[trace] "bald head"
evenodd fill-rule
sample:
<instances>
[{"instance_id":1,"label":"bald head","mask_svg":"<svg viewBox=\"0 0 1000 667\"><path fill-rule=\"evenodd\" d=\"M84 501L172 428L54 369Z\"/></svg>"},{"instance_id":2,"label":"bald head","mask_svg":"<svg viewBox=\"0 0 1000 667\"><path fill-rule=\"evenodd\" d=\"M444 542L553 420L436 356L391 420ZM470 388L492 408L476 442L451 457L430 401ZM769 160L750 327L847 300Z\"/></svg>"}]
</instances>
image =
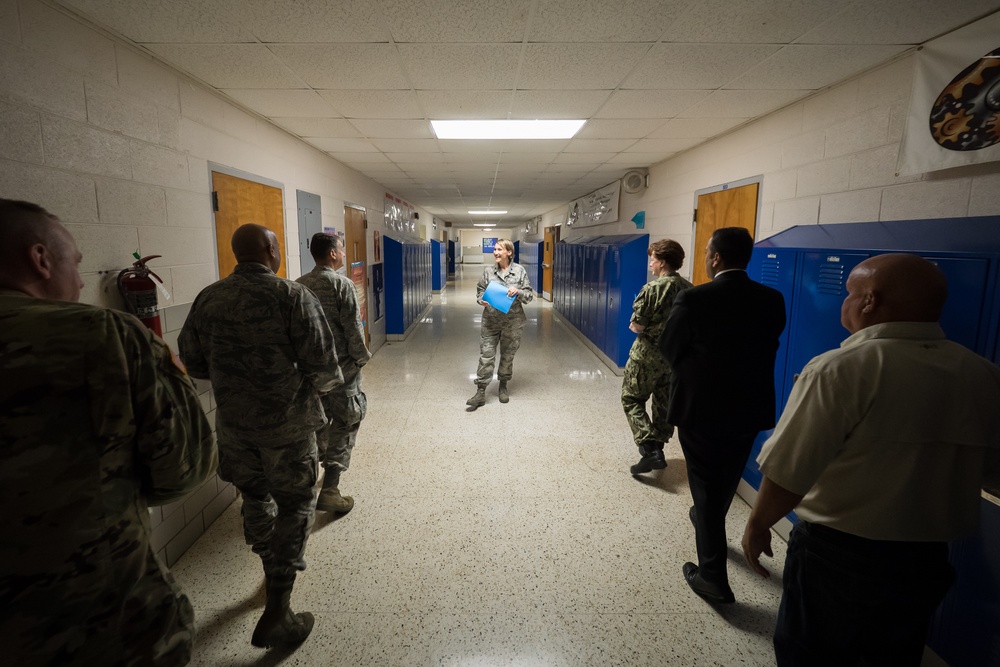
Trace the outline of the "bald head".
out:
<instances>
[{"instance_id":1,"label":"bald head","mask_svg":"<svg viewBox=\"0 0 1000 667\"><path fill-rule=\"evenodd\" d=\"M22 201L0 199L0 287L17 290L35 297L77 302L83 285L79 272L79 265L82 257L73 238L56 217L38 205Z\"/></svg>"},{"instance_id":2,"label":"bald head","mask_svg":"<svg viewBox=\"0 0 1000 667\"><path fill-rule=\"evenodd\" d=\"M903 254L886 254L873 257L859 264L851 273L847 282L848 294L842 306L841 322L852 334L871 325L889 322L938 322L947 296L947 281L940 269L927 260L915 255Z\"/></svg>"},{"instance_id":3,"label":"bald head","mask_svg":"<svg viewBox=\"0 0 1000 667\"><path fill-rule=\"evenodd\" d=\"M234 232L231 242L231 246L238 263L254 262L267 266L276 273L280 266L280 248L276 235L269 229L260 225L249 223L241 226Z\"/></svg>"}]
</instances>

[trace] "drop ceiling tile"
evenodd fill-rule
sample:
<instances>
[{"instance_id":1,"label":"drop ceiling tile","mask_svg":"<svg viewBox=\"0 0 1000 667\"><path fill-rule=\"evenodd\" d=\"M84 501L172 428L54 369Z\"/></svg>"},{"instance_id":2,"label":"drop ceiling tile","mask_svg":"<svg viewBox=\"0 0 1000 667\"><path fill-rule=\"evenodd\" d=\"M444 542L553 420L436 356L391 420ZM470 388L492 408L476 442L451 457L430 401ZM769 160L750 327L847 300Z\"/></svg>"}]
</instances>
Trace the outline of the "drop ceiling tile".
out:
<instances>
[{"instance_id":1,"label":"drop ceiling tile","mask_svg":"<svg viewBox=\"0 0 1000 667\"><path fill-rule=\"evenodd\" d=\"M672 20L675 13L684 0L625 0L613 2L598 0L549 0L539 4L533 17L528 38L529 42L655 42Z\"/></svg>"},{"instance_id":2,"label":"drop ceiling tile","mask_svg":"<svg viewBox=\"0 0 1000 667\"><path fill-rule=\"evenodd\" d=\"M275 44L268 47L279 60L311 87L319 89L345 89L350 88L373 89L406 89L410 87L400 68L398 59L393 46L389 44Z\"/></svg>"},{"instance_id":3,"label":"drop ceiling tile","mask_svg":"<svg viewBox=\"0 0 1000 667\"><path fill-rule=\"evenodd\" d=\"M747 118L676 118L669 120L659 128L649 134L648 138L664 139L671 138L699 137L706 138L720 134L751 119Z\"/></svg>"},{"instance_id":4,"label":"drop ceiling tile","mask_svg":"<svg viewBox=\"0 0 1000 667\"><path fill-rule=\"evenodd\" d=\"M362 138L332 138L318 137L316 138L303 138L304 141L323 151L334 153L359 152L378 152L378 149L367 140Z\"/></svg>"},{"instance_id":5,"label":"drop ceiling tile","mask_svg":"<svg viewBox=\"0 0 1000 667\"><path fill-rule=\"evenodd\" d=\"M308 90L264 90L226 89L220 91L241 104L266 117L302 117L311 118L334 117L338 115L324 99L314 91ZM185 111L182 97L182 112Z\"/></svg>"},{"instance_id":6,"label":"drop ceiling tile","mask_svg":"<svg viewBox=\"0 0 1000 667\"><path fill-rule=\"evenodd\" d=\"M663 125L664 121L660 118L650 119L607 119L591 118L585 124L573 139L624 139L628 138L635 139L646 137Z\"/></svg>"},{"instance_id":7,"label":"drop ceiling tile","mask_svg":"<svg viewBox=\"0 0 1000 667\"><path fill-rule=\"evenodd\" d=\"M418 119L424 117L413 92L408 90L382 90L338 89L336 90L321 90L317 91L339 114L347 118L390 119Z\"/></svg>"},{"instance_id":8,"label":"drop ceiling tile","mask_svg":"<svg viewBox=\"0 0 1000 667\"><path fill-rule=\"evenodd\" d=\"M406 164L408 163L418 167L422 164L439 163L445 162L441 153L417 153L405 152L403 153L387 153L388 157L394 162L398 164L402 169L406 170Z\"/></svg>"},{"instance_id":9,"label":"drop ceiling tile","mask_svg":"<svg viewBox=\"0 0 1000 667\"><path fill-rule=\"evenodd\" d=\"M131 0L127 2L109 2L105 0L62 0L60 4L70 7L99 24L114 31L137 43L165 43L252 42L256 41L251 33L241 26L239 21L230 16L212 0L181 0L167 3L160 0Z\"/></svg>"},{"instance_id":10,"label":"drop ceiling tile","mask_svg":"<svg viewBox=\"0 0 1000 667\"><path fill-rule=\"evenodd\" d=\"M311 137L324 137L353 138L362 136L348 120L335 118L307 118L271 117L272 122L298 136Z\"/></svg>"},{"instance_id":11,"label":"drop ceiling tile","mask_svg":"<svg viewBox=\"0 0 1000 667\"><path fill-rule=\"evenodd\" d=\"M538 153L505 151L500 157L501 167L504 165L527 164L547 164L555 160L559 153L557 152L536 152Z\"/></svg>"},{"instance_id":12,"label":"drop ceiling tile","mask_svg":"<svg viewBox=\"0 0 1000 667\"><path fill-rule=\"evenodd\" d=\"M379 168L387 168L391 163L390 159L383 153L335 151L329 153L333 158L341 162L349 165L354 164L364 164L362 165L375 164L386 165Z\"/></svg>"},{"instance_id":13,"label":"drop ceiling tile","mask_svg":"<svg viewBox=\"0 0 1000 667\"><path fill-rule=\"evenodd\" d=\"M524 61L516 84L519 89L559 90L563 89L598 90L616 88L651 47L647 44L610 44L588 43L584 44L530 44L525 47Z\"/></svg>"},{"instance_id":14,"label":"drop ceiling tile","mask_svg":"<svg viewBox=\"0 0 1000 667\"><path fill-rule=\"evenodd\" d=\"M726 89L816 90L838 82L885 61L906 50L907 46L893 45L850 46L840 45L790 45L784 47L774 55L725 85Z\"/></svg>"},{"instance_id":15,"label":"drop ceiling tile","mask_svg":"<svg viewBox=\"0 0 1000 667\"><path fill-rule=\"evenodd\" d=\"M519 42L523 40L530 8L533 3L529 0L479 0L475 2L464 2L459 5L453 0L382 0L384 16L393 38L397 43L412 42Z\"/></svg>"},{"instance_id":16,"label":"drop ceiling tile","mask_svg":"<svg viewBox=\"0 0 1000 667\"><path fill-rule=\"evenodd\" d=\"M819 44L920 44L960 27L967 23L1000 9L1000 3L996 0L965 0L948 4L946 13L940 0L881 0L877 2L862 2L852 3L834 18L810 30L795 41L802 43Z\"/></svg>"},{"instance_id":17,"label":"drop ceiling tile","mask_svg":"<svg viewBox=\"0 0 1000 667\"><path fill-rule=\"evenodd\" d=\"M638 141L629 150L635 152L639 152L660 153L658 152L670 153L679 152L688 149L705 141L704 137L678 137L676 138L642 139Z\"/></svg>"},{"instance_id":18,"label":"drop ceiling tile","mask_svg":"<svg viewBox=\"0 0 1000 667\"><path fill-rule=\"evenodd\" d=\"M427 118L438 120L484 119L503 119L507 117L511 104L512 91L479 90L471 91L437 90L417 90L416 96L422 109Z\"/></svg>"},{"instance_id":19,"label":"drop ceiling tile","mask_svg":"<svg viewBox=\"0 0 1000 667\"><path fill-rule=\"evenodd\" d=\"M730 0L701 0L687 4L678 11L673 22L669 25L662 36L663 42L774 44L784 44L792 42L812 27L819 24L854 2L854 0L759 0L735 3Z\"/></svg>"},{"instance_id":20,"label":"drop ceiling tile","mask_svg":"<svg viewBox=\"0 0 1000 667\"><path fill-rule=\"evenodd\" d=\"M351 123L361 134L370 138L432 139L434 135L429 122L425 120L415 120L375 119L371 120L365 119L351 119Z\"/></svg>"},{"instance_id":21,"label":"drop ceiling tile","mask_svg":"<svg viewBox=\"0 0 1000 667\"><path fill-rule=\"evenodd\" d=\"M634 144L636 140L632 139L572 139L569 144L564 150L566 152L581 152L586 153L601 152L616 153L627 149Z\"/></svg>"},{"instance_id":22,"label":"drop ceiling tile","mask_svg":"<svg viewBox=\"0 0 1000 667\"><path fill-rule=\"evenodd\" d=\"M398 44L397 48L410 83L415 89L460 90L493 90L513 88L521 46L509 44Z\"/></svg>"},{"instance_id":23,"label":"drop ceiling tile","mask_svg":"<svg viewBox=\"0 0 1000 667\"><path fill-rule=\"evenodd\" d=\"M482 152L443 152L445 162L459 165L476 164L478 163L495 165L499 159L501 154L498 152L491 152L486 151Z\"/></svg>"},{"instance_id":24,"label":"drop ceiling tile","mask_svg":"<svg viewBox=\"0 0 1000 667\"><path fill-rule=\"evenodd\" d=\"M567 163L553 162L545 167L545 173L548 174L554 173L565 174L575 174L582 175L588 173L593 167L589 165L576 163Z\"/></svg>"},{"instance_id":25,"label":"drop ceiling tile","mask_svg":"<svg viewBox=\"0 0 1000 667\"><path fill-rule=\"evenodd\" d=\"M388 153L437 153L442 150L437 139L387 139L375 138L370 141L382 151Z\"/></svg>"},{"instance_id":26,"label":"drop ceiling tile","mask_svg":"<svg viewBox=\"0 0 1000 667\"><path fill-rule=\"evenodd\" d=\"M639 65L623 82L622 87L628 89L701 89L714 90L729 82L748 69L758 64L780 49L780 45L740 44L670 44L655 44Z\"/></svg>"},{"instance_id":27,"label":"drop ceiling tile","mask_svg":"<svg viewBox=\"0 0 1000 667\"><path fill-rule=\"evenodd\" d=\"M591 117L611 95L612 90L518 90L513 93L513 102L510 108L510 118L519 119L582 119Z\"/></svg>"},{"instance_id":28,"label":"drop ceiling tile","mask_svg":"<svg viewBox=\"0 0 1000 667\"><path fill-rule=\"evenodd\" d=\"M648 167L664 160L673 155L673 153L662 153L658 152L652 153L628 152L619 154L607 161L609 165L618 164L629 167Z\"/></svg>"},{"instance_id":29,"label":"drop ceiling tile","mask_svg":"<svg viewBox=\"0 0 1000 667\"><path fill-rule=\"evenodd\" d=\"M673 117L707 97L710 91L690 90L617 90L597 114L597 118L646 118L667 119Z\"/></svg>"},{"instance_id":30,"label":"drop ceiling tile","mask_svg":"<svg viewBox=\"0 0 1000 667\"><path fill-rule=\"evenodd\" d=\"M389 42L389 34L384 26L378 4L367 0L340 0L333 2L326 0L259 0L251 2L244 0L214 0L217 5L262 42L277 43L314 42Z\"/></svg>"},{"instance_id":31,"label":"drop ceiling tile","mask_svg":"<svg viewBox=\"0 0 1000 667\"><path fill-rule=\"evenodd\" d=\"M574 163L581 164L585 164L592 167L595 164L602 163L617 154L616 152L581 152L577 153L569 152L565 152L557 156L554 162L558 164L569 164Z\"/></svg>"},{"instance_id":32,"label":"drop ceiling tile","mask_svg":"<svg viewBox=\"0 0 1000 667\"><path fill-rule=\"evenodd\" d=\"M778 109L813 92L808 90L719 90L712 93L697 103L685 109L678 116L684 118L718 118L722 117L735 118L756 117Z\"/></svg>"},{"instance_id":33,"label":"drop ceiling tile","mask_svg":"<svg viewBox=\"0 0 1000 667\"><path fill-rule=\"evenodd\" d=\"M190 74L216 88L235 88L256 89L279 88L306 88L304 81L298 77L263 44L148 44L147 48L161 58L175 67Z\"/></svg>"}]
</instances>

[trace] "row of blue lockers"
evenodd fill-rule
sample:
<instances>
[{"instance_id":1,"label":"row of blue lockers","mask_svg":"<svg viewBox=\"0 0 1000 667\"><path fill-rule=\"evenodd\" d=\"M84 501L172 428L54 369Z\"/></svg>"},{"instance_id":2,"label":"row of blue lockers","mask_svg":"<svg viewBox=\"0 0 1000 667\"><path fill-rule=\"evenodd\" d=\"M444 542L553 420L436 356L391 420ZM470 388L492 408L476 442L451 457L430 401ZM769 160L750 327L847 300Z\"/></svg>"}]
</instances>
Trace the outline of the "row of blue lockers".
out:
<instances>
[{"instance_id":1,"label":"row of blue lockers","mask_svg":"<svg viewBox=\"0 0 1000 667\"><path fill-rule=\"evenodd\" d=\"M432 263L431 243L421 239L395 238L383 236L384 257L386 333L392 335L403 335L420 315L432 298Z\"/></svg>"},{"instance_id":2,"label":"row of blue lockers","mask_svg":"<svg viewBox=\"0 0 1000 667\"><path fill-rule=\"evenodd\" d=\"M647 253L649 242L648 234L587 237L556 243L553 271L553 307L619 367L625 366L635 335L629 328L633 301L647 281L648 272Z\"/></svg>"},{"instance_id":3,"label":"row of blue lockers","mask_svg":"<svg viewBox=\"0 0 1000 667\"><path fill-rule=\"evenodd\" d=\"M849 334L840 323L841 306L846 295L845 283L852 269L870 256L890 252L909 252L931 260L947 275L949 295L940 321L947 337L992 360L1000 363L1000 217L973 218L798 226L757 243L748 269L749 277L783 292L789 322L781 338L775 369L775 384L779 416L787 401L795 376L813 356L838 347ZM950 544L951 560L958 573L957 582L939 608L927 643L952 667L1000 665L1000 507L983 498L979 534ZM771 431L759 435L743 477L757 489L762 478L755 460Z\"/></svg>"},{"instance_id":4,"label":"row of blue lockers","mask_svg":"<svg viewBox=\"0 0 1000 667\"><path fill-rule=\"evenodd\" d=\"M453 240L447 240L447 271L448 275L454 275L456 271L457 243Z\"/></svg>"},{"instance_id":5,"label":"row of blue lockers","mask_svg":"<svg viewBox=\"0 0 1000 667\"><path fill-rule=\"evenodd\" d=\"M445 289L447 278L448 262L446 254L447 245L439 240L430 240L431 252L431 270L432 292L439 293Z\"/></svg>"},{"instance_id":6,"label":"row of blue lockers","mask_svg":"<svg viewBox=\"0 0 1000 667\"><path fill-rule=\"evenodd\" d=\"M514 241L515 252L514 261L522 266L525 270L527 274L529 282L536 294L541 294L542 290L543 262L543 241L534 242L520 241Z\"/></svg>"}]
</instances>

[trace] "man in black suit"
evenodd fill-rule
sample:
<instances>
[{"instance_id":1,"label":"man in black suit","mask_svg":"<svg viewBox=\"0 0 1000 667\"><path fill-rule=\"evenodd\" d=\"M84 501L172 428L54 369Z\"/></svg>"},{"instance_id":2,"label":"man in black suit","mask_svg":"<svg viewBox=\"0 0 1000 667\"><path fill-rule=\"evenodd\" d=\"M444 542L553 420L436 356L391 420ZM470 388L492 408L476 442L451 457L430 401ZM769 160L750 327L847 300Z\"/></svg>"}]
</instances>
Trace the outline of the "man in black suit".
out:
<instances>
[{"instance_id":1,"label":"man in black suit","mask_svg":"<svg viewBox=\"0 0 1000 667\"><path fill-rule=\"evenodd\" d=\"M775 425L774 362L786 318L782 293L751 280L745 270L752 253L753 239L745 228L731 227L716 229L706 248L706 268L712 282L681 292L674 304L658 345L673 369L668 421L676 426L686 462L693 503L690 514L696 533L698 565L688 562L682 567L685 580L696 593L711 603L730 603L736 601L728 582L726 516L757 433Z\"/></svg>"}]
</instances>

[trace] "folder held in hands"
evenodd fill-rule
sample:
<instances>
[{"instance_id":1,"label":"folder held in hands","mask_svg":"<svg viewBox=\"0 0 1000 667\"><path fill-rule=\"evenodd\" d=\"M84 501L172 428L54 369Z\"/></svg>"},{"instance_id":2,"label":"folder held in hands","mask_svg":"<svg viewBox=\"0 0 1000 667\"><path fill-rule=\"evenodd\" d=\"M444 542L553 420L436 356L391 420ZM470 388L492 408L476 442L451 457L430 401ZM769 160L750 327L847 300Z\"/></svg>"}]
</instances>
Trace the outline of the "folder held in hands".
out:
<instances>
[{"instance_id":1,"label":"folder held in hands","mask_svg":"<svg viewBox=\"0 0 1000 667\"><path fill-rule=\"evenodd\" d=\"M507 296L508 286L494 281L490 281L483 295L482 299L498 310L507 314L516 297L511 297Z\"/></svg>"}]
</instances>

